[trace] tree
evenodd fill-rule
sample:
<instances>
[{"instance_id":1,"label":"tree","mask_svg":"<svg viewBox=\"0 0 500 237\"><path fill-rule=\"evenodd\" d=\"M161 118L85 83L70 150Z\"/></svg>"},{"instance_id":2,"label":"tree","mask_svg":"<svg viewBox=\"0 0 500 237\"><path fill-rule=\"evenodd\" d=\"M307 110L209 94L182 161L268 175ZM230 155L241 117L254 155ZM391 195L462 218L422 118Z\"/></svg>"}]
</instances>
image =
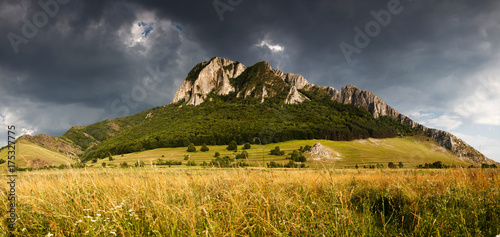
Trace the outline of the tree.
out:
<instances>
[{"instance_id":1,"label":"tree","mask_svg":"<svg viewBox=\"0 0 500 237\"><path fill-rule=\"evenodd\" d=\"M188 160L190 156L191 155L185 155L184 158L184 160Z\"/></svg>"},{"instance_id":2,"label":"tree","mask_svg":"<svg viewBox=\"0 0 500 237\"><path fill-rule=\"evenodd\" d=\"M102 166L103 168L106 167L106 163L104 162L102 162Z\"/></svg>"},{"instance_id":3,"label":"tree","mask_svg":"<svg viewBox=\"0 0 500 237\"><path fill-rule=\"evenodd\" d=\"M357 163L355 166L356 169L359 169L359 167Z\"/></svg>"},{"instance_id":4,"label":"tree","mask_svg":"<svg viewBox=\"0 0 500 237\"><path fill-rule=\"evenodd\" d=\"M186 165L187 166L196 166L196 165L195 161L188 161Z\"/></svg>"},{"instance_id":5,"label":"tree","mask_svg":"<svg viewBox=\"0 0 500 237\"><path fill-rule=\"evenodd\" d=\"M205 144L204 143L200 149L200 151L205 152L209 151L209 149L207 145Z\"/></svg>"},{"instance_id":6,"label":"tree","mask_svg":"<svg viewBox=\"0 0 500 237\"><path fill-rule=\"evenodd\" d=\"M196 148L194 144L192 142L188 147L187 152L196 152Z\"/></svg>"},{"instance_id":7,"label":"tree","mask_svg":"<svg viewBox=\"0 0 500 237\"><path fill-rule=\"evenodd\" d=\"M123 162L119 164L121 165L120 166L123 168L127 168L128 166L127 162Z\"/></svg>"},{"instance_id":8,"label":"tree","mask_svg":"<svg viewBox=\"0 0 500 237\"><path fill-rule=\"evenodd\" d=\"M288 159L290 159L296 162L305 162L306 160L305 156L300 151L294 150L291 155Z\"/></svg>"},{"instance_id":9,"label":"tree","mask_svg":"<svg viewBox=\"0 0 500 237\"><path fill-rule=\"evenodd\" d=\"M396 166L393 162L389 162L388 165L389 168L396 168Z\"/></svg>"},{"instance_id":10,"label":"tree","mask_svg":"<svg viewBox=\"0 0 500 237\"><path fill-rule=\"evenodd\" d=\"M220 157L220 153L219 152L215 152L214 158L215 157Z\"/></svg>"},{"instance_id":11,"label":"tree","mask_svg":"<svg viewBox=\"0 0 500 237\"><path fill-rule=\"evenodd\" d=\"M276 146L275 149L270 151L270 154L273 155L279 156L280 155L284 155L285 153L284 151L280 151L280 150L279 146Z\"/></svg>"},{"instance_id":12,"label":"tree","mask_svg":"<svg viewBox=\"0 0 500 237\"><path fill-rule=\"evenodd\" d=\"M110 153L109 152L108 159L109 161L113 161L114 159ZM123 155L122 154L122 156L123 156Z\"/></svg>"},{"instance_id":13,"label":"tree","mask_svg":"<svg viewBox=\"0 0 500 237\"><path fill-rule=\"evenodd\" d=\"M236 159L247 159L248 157L248 152L246 151L242 151L241 154L236 155Z\"/></svg>"},{"instance_id":14,"label":"tree","mask_svg":"<svg viewBox=\"0 0 500 237\"><path fill-rule=\"evenodd\" d=\"M244 144L243 149L250 149L251 147L250 142L249 144L248 142Z\"/></svg>"},{"instance_id":15,"label":"tree","mask_svg":"<svg viewBox=\"0 0 500 237\"><path fill-rule=\"evenodd\" d=\"M236 141L233 140L233 142L232 140L226 149L232 151L232 150L237 151L237 145Z\"/></svg>"},{"instance_id":16,"label":"tree","mask_svg":"<svg viewBox=\"0 0 500 237\"><path fill-rule=\"evenodd\" d=\"M404 166L402 162L399 162L398 166L399 168L403 168Z\"/></svg>"}]
</instances>

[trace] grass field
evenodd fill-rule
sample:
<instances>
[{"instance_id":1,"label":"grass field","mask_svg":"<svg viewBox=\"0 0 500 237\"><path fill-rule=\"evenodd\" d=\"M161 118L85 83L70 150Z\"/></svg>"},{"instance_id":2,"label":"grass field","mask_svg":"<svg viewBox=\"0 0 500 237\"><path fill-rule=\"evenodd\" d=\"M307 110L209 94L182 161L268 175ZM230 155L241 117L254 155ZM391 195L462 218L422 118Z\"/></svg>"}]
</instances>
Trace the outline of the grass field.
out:
<instances>
[{"instance_id":1,"label":"grass field","mask_svg":"<svg viewBox=\"0 0 500 237\"><path fill-rule=\"evenodd\" d=\"M270 169L216 169L212 168L172 169L146 167L148 168L84 169L48 170L19 173L17 179L17 208L18 222L15 230L10 232L6 224L8 201L7 177L2 176L0 197L0 211L3 221L0 227L0 233L22 236L118 236L403 236L495 236L500 234L500 172L496 169L450 169L440 170L390 169L366 170L344 169L290 169L285 171Z\"/></svg>"},{"instance_id":2,"label":"grass field","mask_svg":"<svg viewBox=\"0 0 500 237\"><path fill-rule=\"evenodd\" d=\"M322 167L351 168L357 165L361 167L370 165L383 164L385 167L390 162L397 164L402 161L405 166L410 168L415 167L419 164L430 163L438 161L451 165L456 165L469 166L471 163L459 161L454 154L439 146L435 142L429 141L424 137L413 136L413 137L382 139L373 139L349 141L307 140L300 140L264 145L252 145L251 149L247 150L249 156L247 160L241 160L253 166L260 166L271 161L279 163L288 163L286 157L294 150L298 150L300 146L313 145L317 142L340 153L343 159L338 160L329 160L325 159L316 161L310 160L305 163L311 167ZM237 152L225 150L227 146L208 146L210 150L207 152L199 152L200 146L196 147L198 152L187 152L185 147L175 148L165 148L114 156L115 161L109 161L107 158L99 160L95 166L100 166L102 162L117 166L124 161L131 166L138 161L142 161L147 165L154 164L158 159L180 161L187 163L184 159L185 155L189 155L191 160L195 161L198 165L206 161L208 164L214 157L215 152L219 152L223 156L233 156L242 152L242 146L240 145ZM269 155L270 150L274 149L278 145L281 150L285 151L287 155L279 156L275 156Z\"/></svg>"}]
</instances>

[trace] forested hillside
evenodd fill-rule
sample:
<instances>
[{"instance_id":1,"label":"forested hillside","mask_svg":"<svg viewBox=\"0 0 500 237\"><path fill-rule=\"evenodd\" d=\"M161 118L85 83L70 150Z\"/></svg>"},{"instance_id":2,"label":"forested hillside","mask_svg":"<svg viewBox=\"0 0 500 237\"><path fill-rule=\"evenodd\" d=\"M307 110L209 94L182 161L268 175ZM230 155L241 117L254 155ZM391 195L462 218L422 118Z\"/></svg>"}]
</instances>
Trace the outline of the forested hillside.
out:
<instances>
[{"instance_id":1,"label":"forested hillside","mask_svg":"<svg viewBox=\"0 0 500 237\"><path fill-rule=\"evenodd\" d=\"M83 156L84 160L107 157L109 154L113 155L164 147L174 147L187 146L191 143L198 145L206 144L211 145L222 145L234 140L241 144L245 142L255 142L265 144L293 140L316 139L343 140L363 139L368 137L379 138L386 138L401 135L411 135L414 131L409 127L398 122L392 118L385 116L376 119L367 111L351 105L342 104L319 96L315 97L311 94L311 100L300 104L283 105L270 102L256 103L240 98L211 95L211 101L207 101L199 106L185 106L182 102L152 109L147 111L149 115L145 120L137 125L121 131L115 136L103 141L99 146L89 148Z\"/></svg>"}]
</instances>

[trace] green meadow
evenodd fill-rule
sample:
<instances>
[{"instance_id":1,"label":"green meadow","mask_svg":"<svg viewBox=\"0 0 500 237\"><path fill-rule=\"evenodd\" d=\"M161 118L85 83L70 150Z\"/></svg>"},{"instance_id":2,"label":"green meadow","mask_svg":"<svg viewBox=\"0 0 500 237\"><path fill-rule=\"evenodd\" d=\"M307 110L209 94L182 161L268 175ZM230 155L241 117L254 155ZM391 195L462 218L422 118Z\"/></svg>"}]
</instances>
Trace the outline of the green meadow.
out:
<instances>
[{"instance_id":1,"label":"green meadow","mask_svg":"<svg viewBox=\"0 0 500 237\"><path fill-rule=\"evenodd\" d=\"M244 150L248 152L248 159L236 160L235 161L243 161L253 166L261 166L272 161L284 164L290 161L286 159L293 150L297 150L302 146L310 145L311 146L318 142L324 146L333 150L340 154L340 159L323 159L317 160L309 159L305 164L312 168L328 167L343 168L352 168L357 165L360 167L379 164L386 166L390 162L397 164L401 162L408 168L413 168L420 164L431 163L438 161L451 165L456 165L469 166L470 163L457 160L455 156L449 151L442 148L434 142L428 140L424 137L413 136L401 138L372 139L349 141L307 140L297 140L279 143L260 145L252 144L251 149ZM208 164L214 157L215 152L219 152L221 156L227 156L234 157L243 151L243 146L239 144L237 152L226 150L227 146L208 146L210 150L206 152L200 152L201 146L196 146L197 152L187 152L187 147L173 148L163 148L114 156L112 162L107 158L97 160L97 163L93 166L100 166L103 162L108 165L119 166L120 163L127 162L128 165L133 165L137 162L143 161L145 165L155 164L158 159L166 160L179 161L183 162L183 166L189 160L184 160L186 155L198 165L202 164L205 160ZM280 146L280 150L285 151L285 155L279 156L270 155L270 150L274 149L276 146Z\"/></svg>"}]
</instances>

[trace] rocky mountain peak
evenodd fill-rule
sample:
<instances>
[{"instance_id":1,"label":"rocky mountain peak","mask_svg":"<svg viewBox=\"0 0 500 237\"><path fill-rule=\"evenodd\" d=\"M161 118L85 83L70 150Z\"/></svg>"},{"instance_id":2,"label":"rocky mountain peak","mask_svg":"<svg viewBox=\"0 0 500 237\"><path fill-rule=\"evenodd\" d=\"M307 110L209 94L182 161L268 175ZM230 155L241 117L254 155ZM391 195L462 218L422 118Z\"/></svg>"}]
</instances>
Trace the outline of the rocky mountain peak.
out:
<instances>
[{"instance_id":1,"label":"rocky mountain peak","mask_svg":"<svg viewBox=\"0 0 500 237\"><path fill-rule=\"evenodd\" d=\"M285 103L290 104L300 103L309 99L298 91L309 85L308 81L301 75L290 73L285 73L280 70L273 69L269 63L265 61L259 62L249 68L240 63L218 57L214 57L210 61L200 63L191 70L188 75L175 94L173 104L183 100L188 105L199 105L205 101L208 95L212 92L218 95L226 95L232 92L236 92L236 96L240 98L247 98L248 96L259 97L261 102L265 102L265 98L275 96L284 91L288 95L286 99Z\"/></svg>"},{"instance_id":2,"label":"rocky mountain peak","mask_svg":"<svg viewBox=\"0 0 500 237\"><path fill-rule=\"evenodd\" d=\"M208 94L213 91L219 95L226 95L236 90L231 84L229 79L238 77L247 68L243 64L226 59L215 57L208 62L203 62L195 66L188 75L188 76L174 95L174 103L183 100L189 105L198 105L204 102Z\"/></svg>"}]
</instances>

